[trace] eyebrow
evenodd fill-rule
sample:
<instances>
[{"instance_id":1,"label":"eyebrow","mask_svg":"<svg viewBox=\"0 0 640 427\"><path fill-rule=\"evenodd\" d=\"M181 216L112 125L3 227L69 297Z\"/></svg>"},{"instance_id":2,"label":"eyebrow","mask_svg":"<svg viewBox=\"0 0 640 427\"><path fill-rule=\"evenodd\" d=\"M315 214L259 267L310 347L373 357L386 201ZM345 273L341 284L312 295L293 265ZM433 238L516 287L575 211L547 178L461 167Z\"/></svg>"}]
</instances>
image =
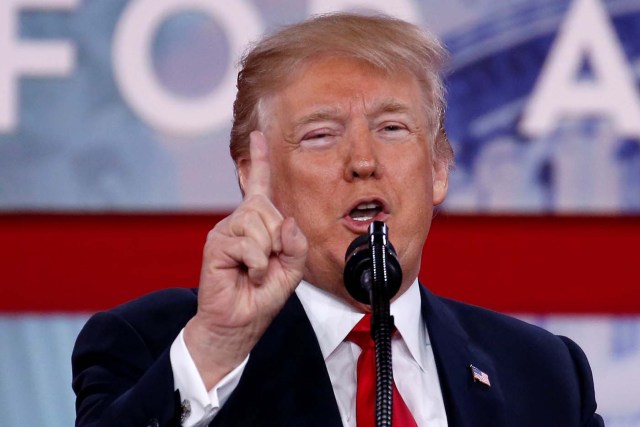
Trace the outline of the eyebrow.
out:
<instances>
[{"instance_id":1,"label":"eyebrow","mask_svg":"<svg viewBox=\"0 0 640 427\"><path fill-rule=\"evenodd\" d=\"M296 126L310 123L318 121L335 119L343 115L340 109L332 107L323 107L319 109L301 117L294 122ZM411 109L405 104L392 99L388 99L373 103L372 107L365 109L371 111L367 113L367 116L381 113L392 112L407 112Z\"/></svg>"},{"instance_id":2,"label":"eyebrow","mask_svg":"<svg viewBox=\"0 0 640 427\"><path fill-rule=\"evenodd\" d=\"M346 114L341 109L333 107L322 107L317 110L303 116L295 120L293 126L294 132L298 130L301 127L308 124L323 121L330 121L342 118ZM366 116L370 118L383 113L406 113L410 112L410 108L405 104L399 102L393 99L385 99L380 101L374 102L372 107L367 108Z\"/></svg>"},{"instance_id":3,"label":"eyebrow","mask_svg":"<svg viewBox=\"0 0 640 427\"><path fill-rule=\"evenodd\" d=\"M410 111L410 109L408 105L399 102L393 99L387 99L373 104L372 108L367 108L367 110L371 110L367 114L367 116L374 116L383 113L406 113Z\"/></svg>"},{"instance_id":4,"label":"eyebrow","mask_svg":"<svg viewBox=\"0 0 640 427\"><path fill-rule=\"evenodd\" d=\"M334 120L345 114L337 108L331 107L323 107L319 109L303 116L295 120L294 124L294 128L298 128L301 126L311 123L327 120Z\"/></svg>"}]
</instances>

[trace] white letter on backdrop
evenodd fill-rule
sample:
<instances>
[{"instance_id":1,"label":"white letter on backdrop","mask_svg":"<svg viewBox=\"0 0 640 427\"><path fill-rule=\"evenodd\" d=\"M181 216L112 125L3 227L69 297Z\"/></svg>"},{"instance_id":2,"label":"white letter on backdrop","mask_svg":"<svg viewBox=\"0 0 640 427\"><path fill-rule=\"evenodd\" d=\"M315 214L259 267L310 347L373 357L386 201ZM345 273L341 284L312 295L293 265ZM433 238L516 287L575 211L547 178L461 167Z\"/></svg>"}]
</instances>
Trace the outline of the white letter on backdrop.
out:
<instances>
[{"instance_id":1,"label":"white letter on backdrop","mask_svg":"<svg viewBox=\"0 0 640 427\"><path fill-rule=\"evenodd\" d=\"M598 0L574 0L555 40L529 102L526 106L520 126L521 131L525 134L534 137L540 137L553 131L563 118L595 115L606 116L610 118L615 129L619 134L631 137L640 137L640 102L633 75L606 11ZM579 70L585 60L590 64L594 79L577 80Z\"/></svg>"},{"instance_id":2,"label":"white letter on backdrop","mask_svg":"<svg viewBox=\"0 0 640 427\"><path fill-rule=\"evenodd\" d=\"M52 10L59 9L68 10L76 8L80 0L0 0L0 133L9 133L15 131L19 122L18 113L19 108L18 81L21 75L30 76L68 76L75 67L75 49L71 43L60 41L20 41L18 27L20 10L33 9Z\"/></svg>"},{"instance_id":3,"label":"white letter on backdrop","mask_svg":"<svg viewBox=\"0 0 640 427\"><path fill-rule=\"evenodd\" d=\"M222 26L230 45L230 53L234 59L241 53L248 42L256 39L263 33L263 23L254 7L247 0L236 0L227 2L206 0L136 0L130 2L119 21L115 31L113 49L114 75L123 97L133 110L150 126L161 131L181 136L198 136L230 123L231 106L235 96L235 82L236 78L235 61L231 60L219 85L209 93L196 98L181 97L166 90L158 79L154 71L151 57L152 43L157 30L164 21L173 14L186 11L199 11L216 18L216 23Z\"/></svg>"}]
</instances>

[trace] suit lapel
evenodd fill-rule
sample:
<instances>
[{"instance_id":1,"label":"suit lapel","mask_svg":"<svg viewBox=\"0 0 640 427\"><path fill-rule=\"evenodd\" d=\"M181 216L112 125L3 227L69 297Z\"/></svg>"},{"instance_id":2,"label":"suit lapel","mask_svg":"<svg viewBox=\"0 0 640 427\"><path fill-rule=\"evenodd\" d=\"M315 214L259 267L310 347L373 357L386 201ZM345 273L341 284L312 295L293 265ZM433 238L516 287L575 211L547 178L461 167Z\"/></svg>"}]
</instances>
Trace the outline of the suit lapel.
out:
<instances>
[{"instance_id":1,"label":"suit lapel","mask_svg":"<svg viewBox=\"0 0 640 427\"><path fill-rule=\"evenodd\" d=\"M224 425L243 426L282 426L291 425L329 427L342 425L338 408L323 357L313 329L295 293L284 306L253 350L238 386L210 426Z\"/></svg>"},{"instance_id":2,"label":"suit lapel","mask_svg":"<svg viewBox=\"0 0 640 427\"><path fill-rule=\"evenodd\" d=\"M502 395L500 385L498 368L488 354L476 346L461 326L460 319L456 313L438 297L421 286L422 314L427 326L435 358L449 426L453 427L487 425L498 427L505 425ZM488 374L491 384L490 388L480 382L473 382L470 364Z\"/></svg>"}]
</instances>

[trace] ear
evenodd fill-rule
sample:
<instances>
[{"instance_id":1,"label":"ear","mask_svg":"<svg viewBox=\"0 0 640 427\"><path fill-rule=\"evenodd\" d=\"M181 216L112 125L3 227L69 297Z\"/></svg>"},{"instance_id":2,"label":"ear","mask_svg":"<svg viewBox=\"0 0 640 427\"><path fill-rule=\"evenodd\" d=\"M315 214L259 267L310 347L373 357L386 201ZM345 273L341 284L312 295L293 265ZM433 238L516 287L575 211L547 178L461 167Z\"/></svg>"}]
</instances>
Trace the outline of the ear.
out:
<instances>
[{"instance_id":1,"label":"ear","mask_svg":"<svg viewBox=\"0 0 640 427\"><path fill-rule=\"evenodd\" d=\"M448 191L448 174L449 172L446 164L443 160L434 159L432 166L432 174L433 196L433 205L435 206L440 204L444 201Z\"/></svg>"},{"instance_id":2,"label":"ear","mask_svg":"<svg viewBox=\"0 0 640 427\"><path fill-rule=\"evenodd\" d=\"M246 185L250 176L251 162L250 158L246 157L242 157L237 160L236 165L236 171L241 193L244 198Z\"/></svg>"}]
</instances>

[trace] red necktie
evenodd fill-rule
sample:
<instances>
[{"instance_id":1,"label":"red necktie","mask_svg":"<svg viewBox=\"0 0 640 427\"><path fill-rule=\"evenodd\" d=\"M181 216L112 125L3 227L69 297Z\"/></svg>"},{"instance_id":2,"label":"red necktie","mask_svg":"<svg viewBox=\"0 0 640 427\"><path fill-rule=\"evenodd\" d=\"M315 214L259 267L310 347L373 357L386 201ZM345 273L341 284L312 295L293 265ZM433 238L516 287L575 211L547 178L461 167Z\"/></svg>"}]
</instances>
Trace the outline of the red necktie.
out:
<instances>
[{"instance_id":1,"label":"red necktie","mask_svg":"<svg viewBox=\"0 0 640 427\"><path fill-rule=\"evenodd\" d=\"M356 418L358 427L375 427L375 421L376 369L375 362L375 345L370 333L371 318L371 314L366 314L351 331L347 337L348 340L358 345L362 350L357 363L357 384L356 407ZM393 389L393 402L392 427L418 427L416 422L394 384Z\"/></svg>"}]
</instances>

